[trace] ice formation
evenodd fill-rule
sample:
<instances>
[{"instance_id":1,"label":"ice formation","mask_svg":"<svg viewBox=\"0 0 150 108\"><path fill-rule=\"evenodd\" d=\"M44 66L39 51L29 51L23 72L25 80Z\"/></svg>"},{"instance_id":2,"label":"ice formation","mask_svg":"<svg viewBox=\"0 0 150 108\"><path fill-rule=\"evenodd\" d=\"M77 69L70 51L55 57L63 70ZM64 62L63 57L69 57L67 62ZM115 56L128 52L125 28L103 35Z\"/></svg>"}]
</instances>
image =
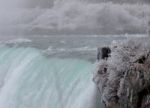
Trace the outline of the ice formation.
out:
<instances>
[{"instance_id":1,"label":"ice formation","mask_svg":"<svg viewBox=\"0 0 150 108\"><path fill-rule=\"evenodd\" d=\"M150 86L150 40L148 36L147 38L143 38L131 39L125 42L119 43L116 44L111 46L111 58L110 56L107 60L102 58L99 62L96 73L94 73L94 77L93 79L94 81L97 85L100 92L102 96L102 100L108 108L110 108L110 106L116 106L116 105L122 108L149 108L150 106L150 92L149 94Z\"/></svg>"}]
</instances>

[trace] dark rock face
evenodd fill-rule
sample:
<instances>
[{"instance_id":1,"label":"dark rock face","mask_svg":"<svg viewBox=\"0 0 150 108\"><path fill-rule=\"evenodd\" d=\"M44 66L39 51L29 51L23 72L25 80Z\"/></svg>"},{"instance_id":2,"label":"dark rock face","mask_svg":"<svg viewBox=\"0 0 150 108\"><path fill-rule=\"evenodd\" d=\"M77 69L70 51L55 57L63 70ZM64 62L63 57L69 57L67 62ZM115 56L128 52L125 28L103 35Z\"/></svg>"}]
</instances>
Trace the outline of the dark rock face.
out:
<instances>
[{"instance_id":1,"label":"dark rock face","mask_svg":"<svg viewBox=\"0 0 150 108\"><path fill-rule=\"evenodd\" d=\"M98 65L97 70L94 75L94 82L96 83L99 90L102 95L102 100L106 105L109 108L113 107L114 104L115 108L119 107L124 108L150 108L150 57L150 39L148 38L137 38L139 39L130 40L126 42L122 43L118 43L117 47L114 48L112 45L111 51L111 55L112 56L107 59L102 59L100 60ZM101 51L104 52L105 54L105 51Z\"/></svg>"},{"instance_id":2,"label":"dark rock face","mask_svg":"<svg viewBox=\"0 0 150 108\"><path fill-rule=\"evenodd\" d=\"M109 56L110 58L111 49L108 47L101 47L103 48L98 48L97 59L98 60L102 59L106 59L106 61Z\"/></svg>"}]
</instances>

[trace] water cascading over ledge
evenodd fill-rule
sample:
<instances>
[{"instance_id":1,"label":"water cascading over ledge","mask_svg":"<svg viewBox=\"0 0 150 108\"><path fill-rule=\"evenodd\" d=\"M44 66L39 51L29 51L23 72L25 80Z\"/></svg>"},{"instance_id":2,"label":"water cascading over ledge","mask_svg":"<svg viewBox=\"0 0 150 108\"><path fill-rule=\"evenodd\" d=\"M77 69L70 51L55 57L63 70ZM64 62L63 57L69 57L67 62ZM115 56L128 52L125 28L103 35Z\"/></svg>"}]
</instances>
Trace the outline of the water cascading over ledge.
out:
<instances>
[{"instance_id":1,"label":"water cascading over ledge","mask_svg":"<svg viewBox=\"0 0 150 108\"><path fill-rule=\"evenodd\" d=\"M94 84L91 79L92 79L92 72L95 67L95 65L87 61L75 59L69 59L49 58L45 57L38 49L21 47L9 47L1 44L0 49L0 108L86 108L103 108L102 105L98 105L97 102L98 102L97 98L99 98Z\"/></svg>"}]
</instances>

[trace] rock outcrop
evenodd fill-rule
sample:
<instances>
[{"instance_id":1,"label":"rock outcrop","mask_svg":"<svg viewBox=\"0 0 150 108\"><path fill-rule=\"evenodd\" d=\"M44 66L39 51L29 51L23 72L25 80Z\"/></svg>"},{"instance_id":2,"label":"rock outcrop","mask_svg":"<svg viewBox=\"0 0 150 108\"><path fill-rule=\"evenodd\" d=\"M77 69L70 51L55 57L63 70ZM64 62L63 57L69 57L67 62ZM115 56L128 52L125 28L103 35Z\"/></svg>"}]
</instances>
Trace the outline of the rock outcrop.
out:
<instances>
[{"instance_id":1,"label":"rock outcrop","mask_svg":"<svg viewBox=\"0 0 150 108\"><path fill-rule=\"evenodd\" d=\"M111 51L110 57L107 58L109 59L101 59L98 64L97 69L98 70L94 73L94 77L93 79L97 86L101 94L102 102L104 102L107 107L110 108L114 108L113 106L117 106L115 108L150 108L150 57L150 38L148 37L146 38L142 38L132 39L125 42L120 43L113 45L110 47Z\"/></svg>"}]
</instances>

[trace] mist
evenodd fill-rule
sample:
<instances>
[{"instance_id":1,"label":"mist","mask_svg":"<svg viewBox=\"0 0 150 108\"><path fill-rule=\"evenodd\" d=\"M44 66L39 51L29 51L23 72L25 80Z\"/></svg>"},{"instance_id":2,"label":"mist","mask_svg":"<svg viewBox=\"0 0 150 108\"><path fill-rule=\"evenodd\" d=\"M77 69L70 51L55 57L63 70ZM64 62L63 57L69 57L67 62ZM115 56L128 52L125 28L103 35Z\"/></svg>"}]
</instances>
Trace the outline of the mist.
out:
<instances>
[{"instance_id":1,"label":"mist","mask_svg":"<svg viewBox=\"0 0 150 108\"><path fill-rule=\"evenodd\" d=\"M150 5L148 4L148 0L141 1L139 0L108 0L106 3L106 0L92 0L94 1L86 0L25 0L14 0L13 2L9 0L4 1L0 0L2 7L1 5L0 15L1 19L0 20L0 34L14 35L41 34L97 34L123 34L127 33L132 34L146 33L147 23L150 19Z\"/></svg>"},{"instance_id":2,"label":"mist","mask_svg":"<svg viewBox=\"0 0 150 108\"><path fill-rule=\"evenodd\" d=\"M28 8L34 8L38 7L43 8L49 8L53 7L54 3L54 0L27 0L23 2L23 7Z\"/></svg>"}]
</instances>

